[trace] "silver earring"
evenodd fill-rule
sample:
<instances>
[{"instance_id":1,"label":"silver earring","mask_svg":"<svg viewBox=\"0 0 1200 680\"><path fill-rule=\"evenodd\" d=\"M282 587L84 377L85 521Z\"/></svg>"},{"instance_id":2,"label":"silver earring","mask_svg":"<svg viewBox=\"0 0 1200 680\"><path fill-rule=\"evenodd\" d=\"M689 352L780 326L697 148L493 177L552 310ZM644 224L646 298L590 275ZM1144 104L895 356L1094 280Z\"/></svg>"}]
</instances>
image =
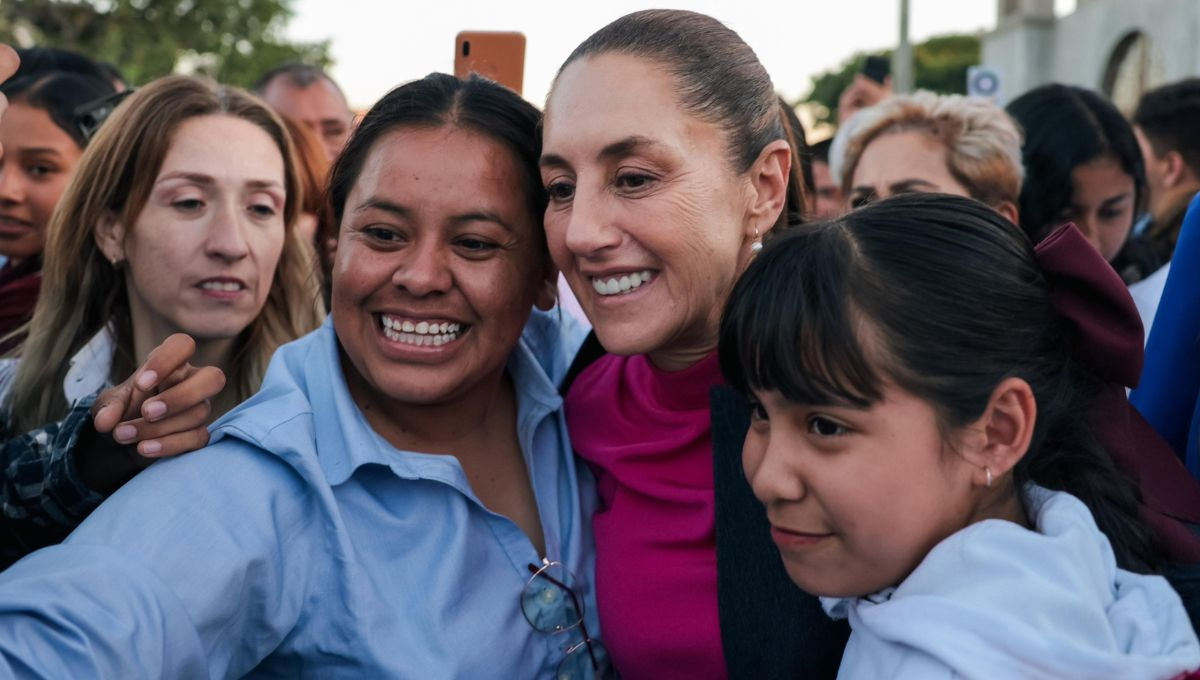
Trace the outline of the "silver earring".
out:
<instances>
[{"instance_id":1,"label":"silver earring","mask_svg":"<svg viewBox=\"0 0 1200 680\"><path fill-rule=\"evenodd\" d=\"M986 487L990 488L992 485L992 474L989 467L985 467L985 471L986 481L985 480Z\"/></svg>"},{"instance_id":2,"label":"silver earring","mask_svg":"<svg viewBox=\"0 0 1200 680\"><path fill-rule=\"evenodd\" d=\"M763 245L759 235L759 231L757 227L755 227L754 235L754 239L750 247L751 254L756 254L763 249Z\"/></svg>"}]
</instances>

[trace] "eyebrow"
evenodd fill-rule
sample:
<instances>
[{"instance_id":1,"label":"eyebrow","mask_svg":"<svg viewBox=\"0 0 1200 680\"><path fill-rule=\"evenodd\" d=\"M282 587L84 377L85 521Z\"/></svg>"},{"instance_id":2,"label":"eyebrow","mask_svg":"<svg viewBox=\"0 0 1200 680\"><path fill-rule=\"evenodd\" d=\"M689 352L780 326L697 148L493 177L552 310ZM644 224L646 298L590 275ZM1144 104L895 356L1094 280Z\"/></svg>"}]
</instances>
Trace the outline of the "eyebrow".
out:
<instances>
[{"instance_id":1,"label":"eyebrow","mask_svg":"<svg viewBox=\"0 0 1200 680\"><path fill-rule=\"evenodd\" d=\"M355 213L361 213L370 210L380 210L405 219L411 218L413 212L410 208L386 199L378 198L370 198L353 209ZM497 224L507 231L512 232L514 228L496 213L485 211L473 211L451 216L448 220L455 225L472 222L489 222Z\"/></svg>"},{"instance_id":2,"label":"eyebrow","mask_svg":"<svg viewBox=\"0 0 1200 680\"><path fill-rule=\"evenodd\" d=\"M610 160L623 157L645 148L652 148L662 146L659 142L641 135L633 135L604 146L597 155L597 159L601 161ZM569 167L569 163L563 157L553 154L544 154L539 160L539 167Z\"/></svg>"},{"instance_id":3,"label":"eyebrow","mask_svg":"<svg viewBox=\"0 0 1200 680\"><path fill-rule=\"evenodd\" d=\"M44 154L61 155L61 153L58 149L51 147L26 147L28 148L15 149L21 153L33 155L34 154Z\"/></svg>"},{"instance_id":4,"label":"eyebrow","mask_svg":"<svg viewBox=\"0 0 1200 680\"><path fill-rule=\"evenodd\" d=\"M1102 200L1102 205L1108 205L1113 204L1129 199L1132 195L1130 192L1125 192L1125 193Z\"/></svg>"},{"instance_id":5,"label":"eyebrow","mask_svg":"<svg viewBox=\"0 0 1200 680\"><path fill-rule=\"evenodd\" d=\"M911 178L895 182L889 186L891 193L895 193L917 187L938 188L936 184L920 178Z\"/></svg>"},{"instance_id":6,"label":"eyebrow","mask_svg":"<svg viewBox=\"0 0 1200 680\"><path fill-rule=\"evenodd\" d=\"M169 180L180 179L203 186L213 186L217 183L215 178L206 174L181 171L175 171L163 175L156 183L156 185ZM284 188L281 183L275 180L267 180L255 179L244 182L249 188L258 190L269 189L283 190Z\"/></svg>"}]
</instances>

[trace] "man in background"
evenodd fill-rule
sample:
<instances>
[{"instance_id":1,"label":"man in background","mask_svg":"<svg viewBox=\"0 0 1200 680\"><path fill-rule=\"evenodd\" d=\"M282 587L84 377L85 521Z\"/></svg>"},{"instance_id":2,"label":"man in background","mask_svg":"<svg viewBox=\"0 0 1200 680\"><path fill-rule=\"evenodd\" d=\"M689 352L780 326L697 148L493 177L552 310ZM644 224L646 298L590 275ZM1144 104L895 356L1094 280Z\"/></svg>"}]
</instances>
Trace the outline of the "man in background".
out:
<instances>
[{"instance_id":1,"label":"man in background","mask_svg":"<svg viewBox=\"0 0 1200 680\"><path fill-rule=\"evenodd\" d=\"M311 129L320 139L328 157L331 162L337 157L348 139L353 128L354 116L340 87L321 69L310 65L292 62L278 66L265 73L255 85L254 90L276 111Z\"/></svg>"},{"instance_id":2,"label":"man in background","mask_svg":"<svg viewBox=\"0 0 1200 680\"><path fill-rule=\"evenodd\" d=\"M1185 212L1191 199L1200 189L1200 78L1191 78L1158 88L1143 95L1133 117L1134 130L1143 154L1147 180L1148 208L1152 221L1142 235L1163 262L1171 259Z\"/></svg>"}]
</instances>

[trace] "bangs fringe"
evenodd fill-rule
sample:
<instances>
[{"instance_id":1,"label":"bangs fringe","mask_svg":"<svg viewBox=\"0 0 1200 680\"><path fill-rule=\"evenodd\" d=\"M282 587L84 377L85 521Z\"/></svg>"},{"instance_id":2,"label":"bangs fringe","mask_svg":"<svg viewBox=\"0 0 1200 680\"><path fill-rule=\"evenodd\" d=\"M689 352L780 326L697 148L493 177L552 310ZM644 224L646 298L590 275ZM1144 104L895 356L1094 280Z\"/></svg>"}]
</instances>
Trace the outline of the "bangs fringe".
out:
<instances>
[{"instance_id":1,"label":"bangs fringe","mask_svg":"<svg viewBox=\"0 0 1200 680\"><path fill-rule=\"evenodd\" d=\"M882 378L861 338L862 325L855 310L847 273L855 269L859 259L848 231L836 221L797 228L772 240L755 259L735 287L723 317L719 339L719 360L727 382L748 397L752 391L776 391L791 401L808 405L832 404L865 408L882 399Z\"/></svg>"}]
</instances>

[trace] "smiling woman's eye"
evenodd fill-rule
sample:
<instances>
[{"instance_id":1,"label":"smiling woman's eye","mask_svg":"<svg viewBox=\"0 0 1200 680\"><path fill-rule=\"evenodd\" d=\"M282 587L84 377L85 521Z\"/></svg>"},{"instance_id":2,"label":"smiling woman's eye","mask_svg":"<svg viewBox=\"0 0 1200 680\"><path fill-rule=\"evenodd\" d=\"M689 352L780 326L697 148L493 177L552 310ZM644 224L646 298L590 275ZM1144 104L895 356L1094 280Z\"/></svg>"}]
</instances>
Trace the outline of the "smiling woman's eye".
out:
<instances>
[{"instance_id":1,"label":"smiling woman's eye","mask_svg":"<svg viewBox=\"0 0 1200 680\"><path fill-rule=\"evenodd\" d=\"M645 173L635 172L622 172L616 178L615 183L617 187L621 189L634 190L634 191L647 188L654 181L654 177Z\"/></svg>"},{"instance_id":2,"label":"smiling woman's eye","mask_svg":"<svg viewBox=\"0 0 1200 680\"><path fill-rule=\"evenodd\" d=\"M574 193L574 185L568 182L561 180L557 180L551 182L546 189L550 200L554 202L562 202L572 200Z\"/></svg>"},{"instance_id":3,"label":"smiling woman's eye","mask_svg":"<svg viewBox=\"0 0 1200 680\"><path fill-rule=\"evenodd\" d=\"M254 204L249 207L249 211L261 217L272 217L277 214L276 210L273 205L265 204Z\"/></svg>"},{"instance_id":4,"label":"smiling woman's eye","mask_svg":"<svg viewBox=\"0 0 1200 680\"><path fill-rule=\"evenodd\" d=\"M395 230L391 228L380 226L369 226L362 229L361 232L371 238L377 241L388 242L395 242L400 240L400 234Z\"/></svg>"},{"instance_id":5,"label":"smiling woman's eye","mask_svg":"<svg viewBox=\"0 0 1200 680\"><path fill-rule=\"evenodd\" d=\"M471 253L485 253L496 249L498 245L491 241L473 237L463 237L455 240L455 245Z\"/></svg>"}]
</instances>

